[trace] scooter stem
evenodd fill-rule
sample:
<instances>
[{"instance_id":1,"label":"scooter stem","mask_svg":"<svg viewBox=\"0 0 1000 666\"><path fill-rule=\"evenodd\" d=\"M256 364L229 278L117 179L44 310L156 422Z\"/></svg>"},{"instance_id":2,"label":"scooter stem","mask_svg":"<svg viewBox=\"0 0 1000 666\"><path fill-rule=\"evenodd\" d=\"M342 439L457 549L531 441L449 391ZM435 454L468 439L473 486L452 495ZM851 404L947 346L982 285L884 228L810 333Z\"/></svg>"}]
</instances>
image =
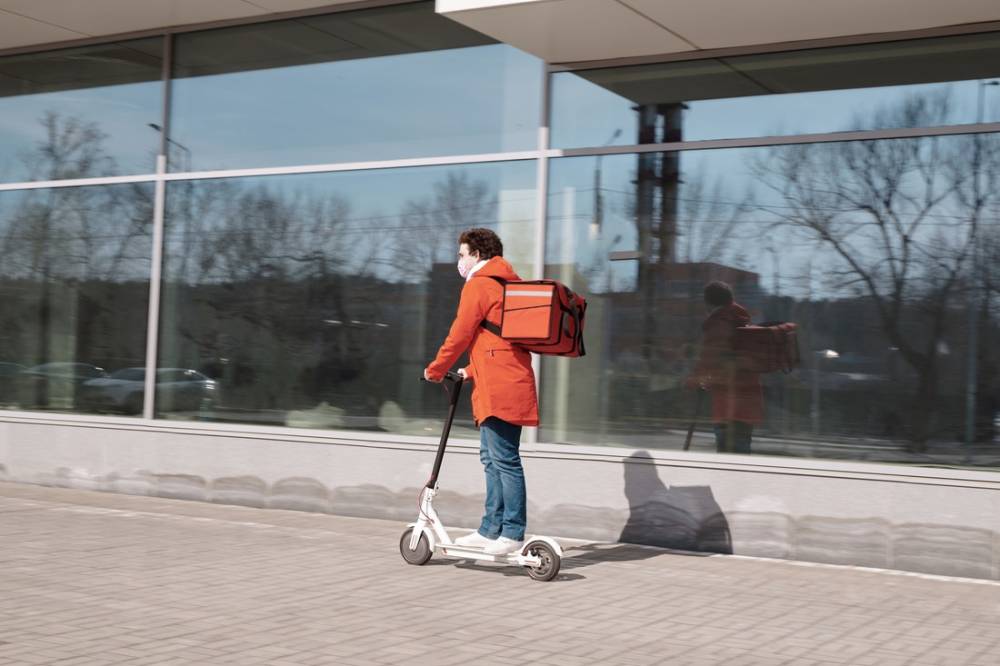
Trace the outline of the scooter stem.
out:
<instances>
[{"instance_id":1,"label":"scooter stem","mask_svg":"<svg viewBox=\"0 0 1000 666\"><path fill-rule=\"evenodd\" d=\"M445 388L449 395L449 412L441 436L436 455L431 475L425 487L433 490L436 486L439 473L458 402L464 380L462 376L448 371L445 376L443 381Z\"/></svg>"}]
</instances>

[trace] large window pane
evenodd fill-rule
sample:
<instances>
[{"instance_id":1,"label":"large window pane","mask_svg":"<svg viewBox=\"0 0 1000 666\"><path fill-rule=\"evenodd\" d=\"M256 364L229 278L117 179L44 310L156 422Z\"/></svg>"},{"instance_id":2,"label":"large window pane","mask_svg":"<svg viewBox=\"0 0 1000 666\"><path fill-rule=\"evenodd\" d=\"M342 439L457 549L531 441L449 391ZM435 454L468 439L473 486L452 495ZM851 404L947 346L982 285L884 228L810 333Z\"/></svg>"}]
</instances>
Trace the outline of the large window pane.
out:
<instances>
[{"instance_id":1,"label":"large window pane","mask_svg":"<svg viewBox=\"0 0 1000 666\"><path fill-rule=\"evenodd\" d=\"M159 367L190 375L190 383L161 388L157 396L158 411L167 418L260 423L304 427L377 430L425 435L438 432L447 407L442 389L419 381L423 369L444 339L455 313L462 282L456 270L457 235L470 226L493 227L505 241L505 255L522 274L529 275L533 253L536 164L522 162L173 183L169 184ZM455 435L472 433L467 400L463 400Z\"/></svg>"},{"instance_id":2,"label":"large window pane","mask_svg":"<svg viewBox=\"0 0 1000 666\"><path fill-rule=\"evenodd\" d=\"M119 380L119 371L144 366L151 246L152 186L147 183L96 187L46 189L0 192L0 303L0 405L7 409L49 409L69 411L104 411L137 415L142 407L142 384Z\"/></svg>"},{"instance_id":3,"label":"large window pane","mask_svg":"<svg viewBox=\"0 0 1000 666\"><path fill-rule=\"evenodd\" d=\"M489 39L435 13L432 2L405 5L180 35L177 39L174 64L172 169L176 170L232 168L371 160L532 149L536 146L542 66L537 59Z\"/></svg>"},{"instance_id":4,"label":"large window pane","mask_svg":"<svg viewBox=\"0 0 1000 666\"><path fill-rule=\"evenodd\" d=\"M716 451L712 423L729 420L713 397L736 396L758 380L763 388L763 421L753 428L752 453L936 464L1000 465L997 427L1000 423L1000 299L997 294L1000 241L1000 135L973 136L560 159L552 163L546 274L565 280L588 296L587 355L584 359L545 359L542 370L542 440L681 449L690 423L696 423L691 450ZM738 367L699 401L684 384L705 354L703 324L709 311L702 298L703 287L713 279L727 282L755 322L786 321L797 323L802 363L794 372L740 375ZM739 364L739 352L729 352L727 363Z\"/></svg>"},{"instance_id":5,"label":"large window pane","mask_svg":"<svg viewBox=\"0 0 1000 666\"><path fill-rule=\"evenodd\" d=\"M159 37L0 58L0 181L10 182L92 177L120 174L152 173L159 144L158 126L162 121L162 41Z\"/></svg>"},{"instance_id":6,"label":"large window pane","mask_svg":"<svg viewBox=\"0 0 1000 666\"><path fill-rule=\"evenodd\" d=\"M975 35L798 51L792 52L558 73L553 76L552 135L555 147L572 147L641 144L676 141L942 125L1000 120L1000 89L987 83L1000 75L1000 32Z\"/></svg>"}]
</instances>

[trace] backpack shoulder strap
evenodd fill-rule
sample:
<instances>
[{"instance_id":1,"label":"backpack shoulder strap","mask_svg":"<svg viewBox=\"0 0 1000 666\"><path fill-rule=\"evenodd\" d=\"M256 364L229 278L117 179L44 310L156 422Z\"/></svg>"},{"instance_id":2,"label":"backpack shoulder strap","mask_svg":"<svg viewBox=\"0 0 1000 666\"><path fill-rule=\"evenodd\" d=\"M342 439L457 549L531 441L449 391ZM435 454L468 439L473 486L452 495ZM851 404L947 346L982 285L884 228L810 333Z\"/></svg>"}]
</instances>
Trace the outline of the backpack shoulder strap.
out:
<instances>
[{"instance_id":1,"label":"backpack shoulder strap","mask_svg":"<svg viewBox=\"0 0 1000 666\"><path fill-rule=\"evenodd\" d=\"M491 322L484 318L480 323L481 327L499 337L501 337L501 331L500 326ZM478 277L490 278L498 282L503 287L507 285L507 280L498 276L488 275L482 276L478 275L473 275L473 278Z\"/></svg>"}]
</instances>

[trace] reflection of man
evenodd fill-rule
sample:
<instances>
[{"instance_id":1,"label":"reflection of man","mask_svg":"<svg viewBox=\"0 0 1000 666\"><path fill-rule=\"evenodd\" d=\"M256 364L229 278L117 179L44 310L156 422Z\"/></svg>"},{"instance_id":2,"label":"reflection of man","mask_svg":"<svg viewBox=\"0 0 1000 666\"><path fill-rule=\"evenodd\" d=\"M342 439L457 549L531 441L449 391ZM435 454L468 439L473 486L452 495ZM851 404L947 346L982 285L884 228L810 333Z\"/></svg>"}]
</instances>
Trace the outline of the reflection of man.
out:
<instances>
[{"instance_id":1,"label":"reflection of man","mask_svg":"<svg viewBox=\"0 0 1000 666\"><path fill-rule=\"evenodd\" d=\"M742 306L735 302L731 287L722 281L708 283L704 289L705 303L712 309L702 326L703 334L700 356L693 372L686 382L690 388L700 388L712 392L712 414L718 452L750 453L753 427L763 420L763 395L758 373L740 369L739 360L734 351L736 328L750 324L750 316Z\"/></svg>"}]
</instances>

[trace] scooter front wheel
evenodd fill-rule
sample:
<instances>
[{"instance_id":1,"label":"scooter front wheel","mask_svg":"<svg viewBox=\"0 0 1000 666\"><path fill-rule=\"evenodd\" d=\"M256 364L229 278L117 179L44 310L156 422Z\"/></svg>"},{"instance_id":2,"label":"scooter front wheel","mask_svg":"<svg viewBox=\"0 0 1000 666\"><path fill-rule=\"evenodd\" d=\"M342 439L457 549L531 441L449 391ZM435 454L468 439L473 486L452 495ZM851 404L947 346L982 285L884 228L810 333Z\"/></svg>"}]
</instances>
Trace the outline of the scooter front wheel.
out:
<instances>
[{"instance_id":1,"label":"scooter front wheel","mask_svg":"<svg viewBox=\"0 0 1000 666\"><path fill-rule=\"evenodd\" d=\"M424 565L431 559L432 553L426 534L421 534L415 549L411 549L410 544L413 528L411 527L405 530L400 538L399 547L401 555L406 562L413 565Z\"/></svg>"},{"instance_id":2,"label":"scooter front wheel","mask_svg":"<svg viewBox=\"0 0 1000 666\"><path fill-rule=\"evenodd\" d=\"M539 558L540 564L536 566L526 566L527 573L532 579L540 581L550 581L558 574L561 564L561 558L550 545L543 541L533 541L528 543L523 552L526 554Z\"/></svg>"}]
</instances>

